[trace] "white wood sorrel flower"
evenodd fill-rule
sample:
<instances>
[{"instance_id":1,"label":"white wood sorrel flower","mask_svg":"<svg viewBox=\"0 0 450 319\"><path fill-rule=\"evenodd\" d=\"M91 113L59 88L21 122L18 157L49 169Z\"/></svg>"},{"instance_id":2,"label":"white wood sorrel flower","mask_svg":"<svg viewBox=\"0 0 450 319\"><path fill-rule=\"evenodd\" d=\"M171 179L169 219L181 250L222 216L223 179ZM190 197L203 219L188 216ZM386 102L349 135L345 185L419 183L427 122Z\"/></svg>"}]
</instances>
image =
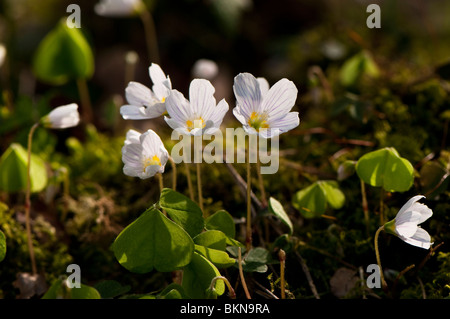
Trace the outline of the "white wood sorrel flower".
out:
<instances>
[{"instance_id":1,"label":"white wood sorrel flower","mask_svg":"<svg viewBox=\"0 0 450 319\"><path fill-rule=\"evenodd\" d=\"M237 105L233 110L233 114L243 126L244 130L250 134L258 134L264 138L271 138L288 131L298 126L300 122L298 112L290 112L296 101L298 91L294 83L284 78L280 80L270 88L268 82L263 78L255 78L251 73L240 73L234 79L233 91L237 100Z\"/></svg>"},{"instance_id":2,"label":"white wood sorrel flower","mask_svg":"<svg viewBox=\"0 0 450 319\"><path fill-rule=\"evenodd\" d=\"M80 118L78 110L78 105L74 103L66 105L57 107L48 114L41 118L41 122L43 125L45 127L57 129L62 129L76 126L79 122Z\"/></svg>"},{"instance_id":3,"label":"white wood sorrel flower","mask_svg":"<svg viewBox=\"0 0 450 319\"><path fill-rule=\"evenodd\" d=\"M149 178L158 173L163 173L169 156L168 152L164 146L162 141L156 132L151 129L141 134L134 130L129 130L127 133L125 142L122 148L122 160L124 163L123 171L125 175L136 177L143 179Z\"/></svg>"},{"instance_id":4,"label":"white wood sorrel flower","mask_svg":"<svg viewBox=\"0 0 450 319\"><path fill-rule=\"evenodd\" d=\"M394 234L407 243L419 247L426 249L429 249L432 244L430 235L418 225L422 223L432 216L432 210L425 205L417 202L426 196L418 195L411 198L398 212L394 220L387 222L384 226L384 230L389 233Z\"/></svg>"},{"instance_id":5,"label":"white wood sorrel flower","mask_svg":"<svg viewBox=\"0 0 450 319\"><path fill-rule=\"evenodd\" d=\"M102 0L95 5L94 9L97 14L102 16L115 17L122 17L131 16L136 14L143 10L144 5L142 0Z\"/></svg>"},{"instance_id":6,"label":"white wood sorrel flower","mask_svg":"<svg viewBox=\"0 0 450 319\"><path fill-rule=\"evenodd\" d=\"M153 63L149 68L149 74L153 83L152 90L140 83L132 81L128 85L125 91L128 104L121 107L120 112L124 119L139 120L149 119L158 117L166 113L166 108L165 101L170 92L171 88L172 88L169 76L166 76L158 64Z\"/></svg>"},{"instance_id":7,"label":"white wood sorrel flower","mask_svg":"<svg viewBox=\"0 0 450 319\"><path fill-rule=\"evenodd\" d=\"M182 134L198 136L204 134L209 135L219 130L224 117L229 108L228 104L223 98L216 106L216 100L214 96L215 89L209 81L205 79L195 79L191 81L189 91L189 101L185 98L183 94L176 90L172 90L166 101L167 112L170 117L165 116L165 120L170 127Z\"/></svg>"}]
</instances>

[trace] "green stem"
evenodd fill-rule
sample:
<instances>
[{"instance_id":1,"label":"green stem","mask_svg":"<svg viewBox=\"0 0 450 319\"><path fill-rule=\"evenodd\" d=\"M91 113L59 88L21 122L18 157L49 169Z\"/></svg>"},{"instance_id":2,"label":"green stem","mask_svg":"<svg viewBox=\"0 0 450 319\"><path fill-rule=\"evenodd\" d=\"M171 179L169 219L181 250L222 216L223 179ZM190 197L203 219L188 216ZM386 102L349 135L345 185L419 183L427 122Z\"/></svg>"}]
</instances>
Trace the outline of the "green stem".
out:
<instances>
[{"instance_id":1,"label":"green stem","mask_svg":"<svg viewBox=\"0 0 450 319\"><path fill-rule=\"evenodd\" d=\"M247 251L250 251L252 244L252 227L251 218L252 220L251 211L251 166L249 158L249 149L246 154L247 172L247 193L246 191L247 199L247 207L246 228L246 243Z\"/></svg>"},{"instance_id":2,"label":"green stem","mask_svg":"<svg viewBox=\"0 0 450 319\"><path fill-rule=\"evenodd\" d=\"M150 63L154 62L155 63L159 64L159 53L158 44L154 22L151 14L146 8L140 12L140 17L144 27L145 36Z\"/></svg>"},{"instance_id":3,"label":"green stem","mask_svg":"<svg viewBox=\"0 0 450 319\"><path fill-rule=\"evenodd\" d=\"M124 82L125 86L127 86L129 82L134 80L136 67L139 60L139 57L137 53L133 51L130 51L126 53L125 58L125 63L126 61L125 68L125 75Z\"/></svg>"},{"instance_id":4,"label":"green stem","mask_svg":"<svg viewBox=\"0 0 450 319\"><path fill-rule=\"evenodd\" d=\"M284 250L280 249L279 253L280 269L280 283L281 295L281 299L285 299L286 298L285 293L285 266L286 254Z\"/></svg>"},{"instance_id":5,"label":"green stem","mask_svg":"<svg viewBox=\"0 0 450 319\"><path fill-rule=\"evenodd\" d=\"M156 176L158 180L159 184L160 192L161 194L164 188L163 179L163 177L161 173L157 173ZM162 209L162 213L166 216L167 216L166 210Z\"/></svg>"},{"instance_id":6,"label":"green stem","mask_svg":"<svg viewBox=\"0 0 450 319\"><path fill-rule=\"evenodd\" d=\"M383 287L387 287L387 284L384 278L383 270L382 269L379 251L378 242L378 238L381 231L384 230L384 225L380 227L379 227L375 235L374 241L375 245L375 250L377 262L379 268L381 281Z\"/></svg>"},{"instance_id":7,"label":"green stem","mask_svg":"<svg viewBox=\"0 0 450 319\"><path fill-rule=\"evenodd\" d=\"M186 162L184 162L185 169L185 173L187 180L188 187L190 199L193 201L194 201L194 198L193 187L190 172L190 168L188 163Z\"/></svg>"},{"instance_id":8,"label":"green stem","mask_svg":"<svg viewBox=\"0 0 450 319\"><path fill-rule=\"evenodd\" d=\"M364 214L364 218L366 226L366 231L368 238L369 236L369 228L370 230L369 221L369 214L367 198L364 181L361 178L360 180L361 186L362 202L362 206Z\"/></svg>"},{"instance_id":9,"label":"green stem","mask_svg":"<svg viewBox=\"0 0 450 319\"><path fill-rule=\"evenodd\" d=\"M259 140L258 138L257 157L257 169L258 181L261 194L261 201L264 207L267 207L267 201L266 194L264 186L263 178L261 172L261 163L259 153Z\"/></svg>"},{"instance_id":10,"label":"green stem","mask_svg":"<svg viewBox=\"0 0 450 319\"><path fill-rule=\"evenodd\" d=\"M158 179L160 191L161 193L164 187L162 174L160 173L159 173L156 174Z\"/></svg>"},{"instance_id":11,"label":"green stem","mask_svg":"<svg viewBox=\"0 0 450 319\"><path fill-rule=\"evenodd\" d=\"M384 191L382 187L381 186L380 195L380 225L384 225L385 224L384 219Z\"/></svg>"},{"instance_id":12,"label":"green stem","mask_svg":"<svg viewBox=\"0 0 450 319\"><path fill-rule=\"evenodd\" d=\"M31 226L31 220L30 216L31 202L30 198L31 196L31 180L30 175L31 159L32 137L35 131L40 123L38 122L33 125L30 130L28 136L27 162L27 181L26 188L25 209L26 229L27 237L27 241L30 257L33 275L37 275L37 270L34 252L32 241Z\"/></svg>"},{"instance_id":13,"label":"green stem","mask_svg":"<svg viewBox=\"0 0 450 319\"><path fill-rule=\"evenodd\" d=\"M203 199L202 190L201 171L201 163L196 163L197 179L198 201L199 205L199 206L203 213L204 210L203 207Z\"/></svg>"},{"instance_id":14,"label":"green stem","mask_svg":"<svg viewBox=\"0 0 450 319\"><path fill-rule=\"evenodd\" d=\"M174 191L176 191L177 179L177 175L176 164L171 156L169 156L169 160L171 164L172 168L172 187Z\"/></svg>"},{"instance_id":15,"label":"green stem","mask_svg":"<svg viewBox=\"0 0 450 319\"><path fill-rule=\"evenodd\" d=\"M90 97L89 91L86 80L84 78L80 78L75 82L77 82L77 86L79 93L80 98L83 109L83 117L86 122L87 123L91 123L93 119L93 114Z\"/></svg>"},{"instance_id":16,"label":"green stem","mask_svg":"<svg viewBox=\"0 0 450 319\"><path fill-rule=\"evenodd\" d=\"M222 276L217 276L213 278L210 285L209 290L214 291L215 289L215 285L216 281L220 279L224 281L229 290L229 295L231 299L236 299L236 294L230 283L226 277Z\"/></svg>"},{"instance_id":17,"label":"green stem","mask_svg":"<svg viewBox=\"0 0 450 319\"><path fill-rule=\"evenodd\" d=\"M248 290L245 279L242 266L242 260L241 251L241 247L238 247L238 259L239 273L243 288L247 299L251 299L251 296Z\"/></svg>"}]
</instances>

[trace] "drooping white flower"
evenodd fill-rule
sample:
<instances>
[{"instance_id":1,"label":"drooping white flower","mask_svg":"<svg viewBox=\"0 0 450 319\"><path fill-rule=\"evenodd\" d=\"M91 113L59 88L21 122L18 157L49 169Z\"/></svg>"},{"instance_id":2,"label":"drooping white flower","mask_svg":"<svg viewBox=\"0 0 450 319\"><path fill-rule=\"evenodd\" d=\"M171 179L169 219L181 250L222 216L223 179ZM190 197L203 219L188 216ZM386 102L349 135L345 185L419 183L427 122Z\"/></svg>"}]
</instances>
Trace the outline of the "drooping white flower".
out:
<instances>
[{"instance_id":1,"label":"drooping white flower","mask_svg":"<svg viewBox=\"0 0 450 319\"><path fill-rule=\"evenodd\" d=\"M235 77L233 88L237 102L237 106L233 109L233 113L238 120L242 123L244 130L250 134L258 134L264 138L271 138L280 134L288 131L298 126L300 122L298 112L290 112L296 101L298 91L294 83L284 78L280 80L269 89L269 83L263 78L255 78L251 73L240 73Z\"/></svg>"},{"instance_id":2,"label":"drooping white flower","mask_svg":"<svg viewBox=\"0 0 450 319\"><path fill-rule=\"evenodd\" d=\"M172 129L177 130L182 134L191 135L213 134L219 129L225 115L229 108L228 104L223 98L216 106L216 100L214 96L215 89L209 81L205 79L195 79L191 81L189 91L189 101L185 98L183 94L176 90L172 90L166 101L167 112L170 117L165 116L165 120Z\"/></svg>"},{"instance_id":3,"label":"drooping white flower","mask_svg":"<svg viewBox=\"0 0 450 319\"><path fill-rule=\"evenodd\" d=\"M142 0L100 0L100 2L95 5L94 9L97 14L102 16L113 17L123 17L130 16L134 15L138 13L142 10L144 5Z\"/></svg>"},{"instance_id":4,"label":"drooping white flower","mask_svg":"<svg viewBox=\"0 0 450 319\"><path fill-rule=\"evenodd\" d=\"M397 236L408 244L426 249L429 249L432 244L430 235L418 225L422 223L432 216L432 210L425 205L417 202L426 196L418 195L413 197L400 209L395 218L395 219L385 224L384 228L386 232L393 234Z\"/></svg>"},{"instance_id":5,"label":"drooping white flower","mask_svg":"<svg viewBox=\"0 0 450 319\"><path fill-rule=\"evenodd\" d=\"M78 105L74 103L66 105L57 107L48 114L41 118L41 123L46 127L57 129L62 129L76 126L79 122L80 118L78 110Z\"/></svg>"},{"instance_id":6,"label":"drooping white flower","mask_svg":"<svg viewBox=\"0 0 450 319\"><path fill-rule=\"evenodd\" d=\"M152 90L141 83L130 81L125 91L126 95L126 99L129 104L123 105L120 109L120 113L124 119L139 120L149 119L158 117L164 114L166 110L165 100L170 93L171 88L172 88L169 76L166 76L158 64L153 63L149 68L149 74L153 83Z\"/></svg>"},{"instance_id":7,"label":"drooping white flower","mask_svg":"<svg viewBox=\"0 0 450 319\"><path fill-rule=\"evenodd\" d=\"M149 178L158 173L163 173L165 166L169 157L169 154L157 133L150 129L144 133L140 134L139 132L132 130L128 131L124 145L122 148L122 160L124 163L123 171L125 175L136 177L143 179Z\"/></svg>"}]
</instances>

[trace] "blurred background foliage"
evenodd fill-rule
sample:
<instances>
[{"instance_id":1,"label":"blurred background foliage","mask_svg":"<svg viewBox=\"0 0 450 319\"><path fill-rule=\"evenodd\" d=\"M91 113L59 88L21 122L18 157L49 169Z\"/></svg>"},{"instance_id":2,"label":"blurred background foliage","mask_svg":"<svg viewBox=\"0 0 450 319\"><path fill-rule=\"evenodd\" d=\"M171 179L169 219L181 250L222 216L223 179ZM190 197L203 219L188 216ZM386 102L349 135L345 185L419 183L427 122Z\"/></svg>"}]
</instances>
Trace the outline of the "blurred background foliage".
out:
<instances>
[{"instance_id":1,"label":"blurred background foliage","mask_svg":"<svg viewBox=\"0 0 450 319\"><path fill-rule=\"evenodd\" d=\"M382 147L393 147L416 168L416 180L409 192L386 194L387 218L392 218L409 197L428 192L427 203L435 215L426 225L436 244L449 241L449 199L448 180L434 188L450 169L448 126L449 121L450 1L281 0L144 0L155 23L161 67L171 78L173 87L186 94L193 75L193 64L200 59L211 59L217 63L220 72L211 80L216 89L216 100L224 98L234 108L233 77L242 71L266 77L271 85L284 76L294 82L300 91L294 111L300 111L301 126L281 137L281 162L278 174L265 176L266 191L281 202L294 222L295 236L287 242L280 239L275 242L291 253L301 251L322 298L337 297L329 280L342 265L364 266L375 262L371 239L366 237L361 204L360 182L354 175L338 182L347 199L342 209L326 212L331 218L304 219L291 204L293 194L319 180L337 179L338 166L347 160L356 160L364 154ZM56 106L80 101L75 81L54 86L37 80L32 70L33 58L42 39L64 18L68 4L75 3L81 6L81 30L95 55L95 71L88 85L94 116L93 122L63 131L36 130L32 151L46 161L51 176L46 190L33 196L34 237L39 269L44 269L48 283L64 273L68 262L80 264L84 283L96 284L103 279L114 279L140 292L156 291L170 281L170 274L153 273L147 276L130 274L120 267L108 248L119 231L158 199L159 190L155 181L129 178L122 173L121 150L127 128L143 131L151 127L166 138L168 148L172 147L169 129L163 120L123 121L118 110L124 102L124 90L130 78L151 87L148 72L149 60L142 23L138 17L111 18L95 15L93 0L2 0L0 4L0 41L7 49L6 59L0 67L0 154L13 142L25 146L29 127ZM14 283L18 271L29 271L23 220L23 194L0 192L0 226L8 240L8 256L0 265L0 297L13 298L20 294ZM422 298L424 290L429 298L449 298L450 258L448 246L444 244L419 272L405 276L398 284L397 297ZM237 185L223 164L204 165L204 196L208 210L226 209L238 220L245 215L245 201ZM384 267L398 272L411 263L419 263L428 253L406 245L398 239L386 236L382 245ZM298 298L312 298L308 284L300 273L298 260L287 259L287 278L291 294ZM381 29L369 29L366 25L368 3L378 3L381 7ZM371 187L367 189L373 233L378 226L379 192ZM138 61L131 78L125 59L130 50L137 53ZM276 287L275 280L266 274L256 274L254 280ZM258 242L263 245L276 241L279 234L274 232ZM187 191L184 174L178 174L178 190ZM230 111L224 125L238 127ZM166 166L165 183L170 186L171 168ZM245 168L235 164L237 171L243 173Z\"/></svg>"}]
</instances>

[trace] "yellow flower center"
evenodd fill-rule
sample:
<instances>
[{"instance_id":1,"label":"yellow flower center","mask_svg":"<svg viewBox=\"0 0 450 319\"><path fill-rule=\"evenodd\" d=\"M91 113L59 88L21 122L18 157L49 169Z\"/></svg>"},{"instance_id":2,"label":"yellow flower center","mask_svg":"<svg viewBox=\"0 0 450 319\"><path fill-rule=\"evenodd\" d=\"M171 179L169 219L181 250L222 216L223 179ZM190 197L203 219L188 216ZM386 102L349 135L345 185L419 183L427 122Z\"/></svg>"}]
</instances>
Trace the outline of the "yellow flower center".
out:
<instances>
[{"instance_id":1,"label":"yellow flower center","mask_svg":"<svg viewBox=\"0 0 450 319\"><path fill-rule=\"evenodd\" d=\"M200 116L199 118L194 120L195 121L187 120L186 123L187 127L190 132L192 129L199 128L201 129L205 127L206 123L204 121Z\"/></svg>"},{"instance_id":2,"label":"yellow flower center","mask_svg":"<svg viewBox=\"0 0 450 319\"><path fill-rule=\"evenodd\" d=\"M256 112L252 112L248 121L248 124L252 127L257 131L262 128L269 128L269 126L267 122L267 115L264 113L260 114Z\"/></svg>"},{"instance_id":3,"label":"yellow flower center","mask_svg":"<svg viewBox=\"0 0 450 319\"><path fill-rule=\"evenodd\" d=\"M164 96L161 100L161 103L165 103L166 96L165 98Z\"/></svg>"},{"instance_id":4,"label":"yellow flower center","mask_svg":"<svg viewBox=\"0 0 450 319\"><path fill-rule=\"evenodd\" d=\"M158 156L156 155L152 156L154 157L148 157L143 160L143 169L144 173L146 169L148 166L154 165L158 165L161 166L161 162Z\"/></svg>"}]
</instances>

